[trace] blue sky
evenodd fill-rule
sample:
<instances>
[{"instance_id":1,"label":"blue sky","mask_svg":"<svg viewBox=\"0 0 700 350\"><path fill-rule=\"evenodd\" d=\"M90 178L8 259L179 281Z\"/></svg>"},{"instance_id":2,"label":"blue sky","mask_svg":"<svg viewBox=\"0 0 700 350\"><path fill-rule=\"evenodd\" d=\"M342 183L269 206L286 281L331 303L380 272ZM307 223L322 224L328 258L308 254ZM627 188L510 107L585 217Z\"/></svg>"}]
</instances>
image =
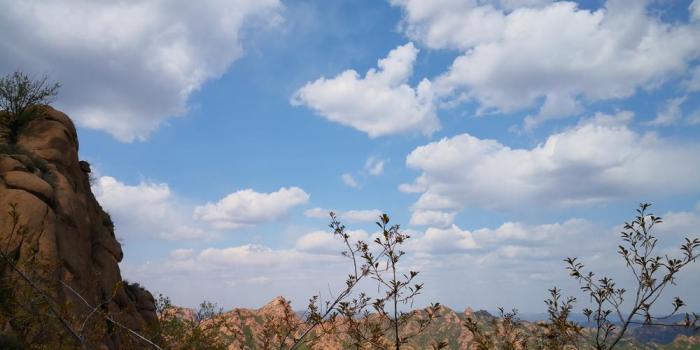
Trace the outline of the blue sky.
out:
<instances>
[{"instance_id":1,"label":"blue sky","mask_svg":"<svg viewBox=\"0 0 700 350\"><path fill-rule=\"evenodd\" d=\"M175 303L191 306L206 298L225 306L258 307L277 295L285 295L301 306L309 295L340 286L349 269L327 231L325 212L335 209L359 238L372 237L376 214L386 212L412 234L405 265L420 270L427 289L420 302L440 301L456 308L516 307L527 312L542 311L547 289L557 284L577 296L577 285L569 281L560 259L575 255L625 282L624 267L615 255L619 228L641 201L653 202L655 211L667 219L659 229L665 253L687 236L699 237L700 215L700 3L688 1L613 1L554 2L545 0L443 1L238 1L142 2L94 3L90 1L22 2L1 1L0 74L19 69L63 82L63 88L55 104L75 120L79 128L80 156L94 165L96 196L114 218L124 247L123 276L172 297ZM676 292L687 295L700 284L700 269L694 265L682 277ZM690 308L700 309L700 296L688 297Z\"/></svg>"}]
</instances>

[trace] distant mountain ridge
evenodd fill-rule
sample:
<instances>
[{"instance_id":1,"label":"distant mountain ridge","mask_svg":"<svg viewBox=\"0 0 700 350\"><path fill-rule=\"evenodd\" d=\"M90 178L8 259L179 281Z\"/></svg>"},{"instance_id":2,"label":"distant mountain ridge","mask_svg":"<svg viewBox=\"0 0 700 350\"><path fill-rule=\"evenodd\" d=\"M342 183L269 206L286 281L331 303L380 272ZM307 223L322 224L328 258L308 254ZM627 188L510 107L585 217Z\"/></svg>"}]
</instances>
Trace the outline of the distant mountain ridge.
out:
<instances>
[{"instance_id":1,"label":"distant mountain ridge","mask_svg":"<svg viewBox=\"0 0 700 350\"><path fill-rule=\"evenodd\" d=\"M229 347L230 350L239 349L252 349L261 348L260 336L265 332L265 325L269 317L280 319L286 315L292 315L292 323L301 325L303 312L292 310L289 302L284 297L277 297L259 309L237 308L222 313L220 317L226 318L226 333L239 335ZM470 307L461 312L442 306L436 321L427 328L425 332L412 339L403 349L413 350L422 349L430 349L432 344L438 341L445 341L448 345L447 349L469 349L474 336L462 325L469 316L486 325L497 317L484 310L473 311ZM697 349L700 345L700 334L682 328L666 327L643 327L635 327L619 349ZM324 336L310 349L347 349L347 337L343 335L343 325L338 326L340 336ZM536 327L536 322L523 321L525 327ZM188 309L187 314L194 315L194 310ZM408 324L407 331L416 324Z\"/></svg>"}]
</instances>

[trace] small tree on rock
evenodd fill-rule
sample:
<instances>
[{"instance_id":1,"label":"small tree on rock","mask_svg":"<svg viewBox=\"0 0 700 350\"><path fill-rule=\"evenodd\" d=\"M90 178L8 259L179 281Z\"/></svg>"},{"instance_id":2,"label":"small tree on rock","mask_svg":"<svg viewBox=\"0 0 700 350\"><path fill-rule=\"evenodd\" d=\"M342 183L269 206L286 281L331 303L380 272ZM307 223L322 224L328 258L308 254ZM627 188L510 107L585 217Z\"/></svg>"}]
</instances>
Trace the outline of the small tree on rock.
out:
<instances>
[{"instance_id":1,"label":"small tree on rock","mask_svg":"<svg viewBox=\"0 0 700 350\"><path fill-rule=\"evenodd\" d=\"M34 107L51 103L56 95L61 85L57 83L50 84L46 75L39 79L35 79L24 73L17 71L0 79L0 111L5 112L0 114L0 138L5 138L5 142L11 144L16 143L19 130L31 120L36 115Z\"/></svg>"}]
</instances>

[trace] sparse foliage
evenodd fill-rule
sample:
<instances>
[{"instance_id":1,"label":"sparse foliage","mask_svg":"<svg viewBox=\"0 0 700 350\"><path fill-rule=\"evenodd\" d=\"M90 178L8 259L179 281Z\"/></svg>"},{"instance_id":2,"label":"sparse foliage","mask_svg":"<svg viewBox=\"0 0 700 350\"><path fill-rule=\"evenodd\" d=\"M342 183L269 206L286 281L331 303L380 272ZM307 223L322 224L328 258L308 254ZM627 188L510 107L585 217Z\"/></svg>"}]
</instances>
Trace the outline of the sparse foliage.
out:
<instances>
[{"instance_id":1,"label":"sparse foliage","mask_svg":"<svg viewBox=\"0 0 700 350\"><path fill-rule=\"evenodd\" d=\"M303 343L310 343L324 335L335 335L339 332L344 332L340 336L350 347L360 349L368 348L377 349L399 349L425 330L431 322L438 317L439 304L432 304L424 310L401 311L402 306L412 306L413 299L421 293L424 284L414 283L418 271L401 272L399 262L405 253L400 248L410 236L400 231L400 225L390 225L389 215L383 214L377 224L380 229L380 234L371 245L361 240L353 242L344 225L340 222L335 214L330 212L331 220L330 226L335 236L343 240L346 249L341 253L352 261L354 271L347 278L344 289L333 299L319 306L319 296L315 296L310 299L306 320L307 328L296 340L290 349L296 349ZM360 280L367 277L375 281L378 286L379 295L373 299L364 292L359 292L350 297ZM321 329L310 340L306 337L315 329ZM413 322L416 327L406 331L409 322ZM443 343L435 343L436 348L445 348Z\"/></svg>"},{"instance_id":2,"label":"sparse foliage","mask_svg":"<svg viewBox=\"0 0 700 350\"><path fill-rule=\"evenodd\" d=\"M564 301L560 289L555 287L549 290L550 294L550 298L545 300L547 307L548 321L540 324L541 332L535 337L537 338L538 348L557 350L578 348L578 344L582 337L583 327L569 320L576 298L572 297L567 297Z\"/></svg>"},{"instance_id":3,"label":"sparse foliage","mask_svg":"<svg viewBox=\"0 0 700 350\"><path fill-rule=\"evenodd\" d=\"M632 296L628 298L628 289L618 287L612 279L604 276L599 278L594 272L584 272L584 265L575 258L565 259L570 275L581 283L581 288L590 298L594 306L582 311L595 326L594 343L596 349L604 350L613 349L621 340L631 324L639 323L649 325L657 325L676 314L686 304L678 297L674 298L672 312L667 315L659 317L652 315L651 310L667 286L675 284L675 279L678 272L698 258L698 248L700 248L700 239L688 239L680 248L680 258L656 255L658 240L652 233L653 228L662 222L662 218L647 212L651 204L643 203L637 210L637 214L633 221L625 224L621 236L623 244L619 245L618 252L635 278L636 286L631 290ZM686 314L685 327L697 327L699 323L697 315ZM625 305L625 301L631 301L630 305Z\"/></svg>"},{"instance_id":4,"label":"sparse foliage","mask_svg":"<svg viewBox=\"0 0 700 350\"><path fill-rule=\"evenodd\" d=\"M207 350L228 349L229 344L242 335L231 331L235 329L229 326L227 319L222 314L222 309L212 302L203 301L196 311L180 308L173 306L169 298L160 294L156 301L156 311L159 321L154 332L154 339L163 347L168 349Z\"/></svg>"},{"instance_id":5,"label":"sparse foliage","mask_svg":"<svg viewBox=\"0 0 700 350\"><path fill-rule=\"evenodd\" d=\"M530 324L521 320L518 316L518 312L514 309L506 313L503 308L499 308L499 317L491 317L486 320L480 319L474 316L468 316L463 325L471 332L473 337L471 344L478 350L498 349L503 350L528 349L554 350L575 349L579 348L578 344L581 339L583 328L568 320L576 298L570 297L563 302L559 288L549 289L550 297L544 301L548 308L548 321Z\"/></svg>"},{"instance_id":6,"label":"sparse foliage","mask_svg":"<svg viewBox=\"0 0 700 350\"><path fill-rule=\"evenodd\" d=\"M463 325L473 334L473 343L476 347L476 350L489 350L493 349L504 350L512 350L526 348L531 335L528 330L524 328L519 318L515 309L510 312L505 312L503 308L499 308L500 318L491 318L490 325L491 331L486 330L479 320L468 316Z\"/></svg>"},{"instance_id":7,"label":"sparse foliage","mask_svg":"<svg viewBox=\"0 0 700 350\"><path fill-rule=\"evenodd\" d=\"M346 229L345 225L340 222L334 212L330 213L331 222L329 226L333 231L334 236L342 240L345 247L341 254L351 260L353 265L353 272L349 274L346 280L344 288L331 300L321 304L319 295L312 296L309 301L305 317L306 328L297 335L293 335L293 345L288 349L292 350L296 349L303 345L312 343L321 335L334 333L338 330L335 327L338 316L348 309L348 302L344 300L350 296L354 289L361 280L368 275L368 269L363 266L359 266L359 257L361 250L365 245L362 241L353 243L349 234ZM322 331L314 336L311 334L320 327Z\"/></svg>"},{"instance_id":8,"label":"sparse foliage","mask_svg":"<svg viewBox=\"0 0 700 350\"><path fill-rule=\"evenodd\" d=\"M355 348L362 348L366 345L377 349L399 349L425 330L438 316L439 304L431 304L423 313L417 310L401 311L402 306L412 306L413 300L422 292L423 284L413 282L420 272L415 271L401 272L399 263L405 252L400 248L410 236L402 232L399 225L390 225L390 217L384 213L377 224L381 231L373 242L377 250L373 251L368 243L357 241L355 252L361 257L363 274L374 280L378 286L379 296L375 298L368 297L364 292L350 302L341 304L340 313L348 328L348 333ZM414 321L416 326L409 330L405 326Z\"/></svg>"}]
</instances>

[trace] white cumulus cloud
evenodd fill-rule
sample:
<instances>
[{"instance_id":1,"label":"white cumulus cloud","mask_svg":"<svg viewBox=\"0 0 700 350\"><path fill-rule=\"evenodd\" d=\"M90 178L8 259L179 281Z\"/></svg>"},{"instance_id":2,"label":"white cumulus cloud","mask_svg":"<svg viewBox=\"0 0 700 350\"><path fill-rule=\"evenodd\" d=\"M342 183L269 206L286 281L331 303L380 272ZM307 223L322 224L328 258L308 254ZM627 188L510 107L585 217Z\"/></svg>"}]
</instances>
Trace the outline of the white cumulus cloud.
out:
<instances>
[{"instance_id":1,"label":"white cumulus cloud","mask_svg":"<svg viewBox=\"0 0 700 350\"><path fill-rule=\"evenodd\" d=\"M557 246L570 243L571 237L585 238L585 234L594 231L599 228L589 221L581 219L571 219L561 223L531 225L520 222L506 222L495 228L481 228L473 231L465 230L454 224L446 228L442 229L432 227L427 229L424 234L414 236L410 247L415 251L435 254L468 252L473 255L488 258L494 254L512 259L520 257L522 252L529 249L534 250L550 251ZM547 255L550 253L538 252L537 256Z\"/></svg>"},{"instance_id":2,"label":"white cumulus cloud","mask_svg":"<svg viewBox=\"0 0 700 350\"><path fill-rule=\"evenodd\" d=\"M678 239L678 244L680 244L683 237L694 238L700 238L700 201L696 206L695 210L681 211L670 211L659 215L663 218L663 223L655 227L655 231L662 233L658 236L665 240L669 239L669 236ZM657 209L653 205L651 209Z\"/></svg>"},{"instance_id":3,"label":"white cumulus cloud","mask_svg":"<svg viewBox=\"0 0 700 350\"><path fill-rule=\"evenodd\" d=\"M304 191L296 186L287 188L282 188L275 192L267 193L260 193L250 189L241 190L230 194L215 203L208 203L194 208L194 217L210 224L214 227L222 229L232 229L277 220L283 217L293 208L307 202L310 196Z\"/></svg>"},{"instance_id":4,"label":"white cumulus cloud","mask_svg":"<svg viewBox=\"0 0 700 350\"><path fill-rule=\"evenodd\" d=\"M450 226L454 220L457 212L448 212L436 210L417 210L412 213L410 220L410 225L421 225L443 227Z\"/></svg>"},{"instance_id":5,"label":"white cumulus cloud","mask_svg":"<svg viewBox=\"0 0 700 350\"><path fill-rule=\"evenodd\" d=\"M116 231L117 235L128 239L154 236L167 239L196 239L211 236L210 232L192 222L190 208L181 204L173 194L167 184L161 183L142 182L137 185L127 185L112 177L102 175L93 186L93 191L97 200L110 214L116 225Z\"/></svg>"},{"instance_id":6,"label":"white cumulus cloud","mask_svg":"<svg viewBox=\"0 0 700 350\"><path fill-rule=\"evenodd\" d=\"M570 129L549 136L545 142L531 148L513 149L494 140L480 139L467 133L433 142L415 149L407 156L406 165L422 172L411 188L423 191L420 197L413 206L413 210L457 210L467 207L503 209L526 205L574 205L604 202L633 195L642 187L647 193L684 194L700 191L700 162L700 142L682 142L659 137L653 133L640 134L632 130L624 123L630 113L623 112L616 116L598 115Z\"/></svg>"},{"instance_id":7,"label":"white cumulus cloud","mask_svg":"<svg viewBox=\"0 0 700 350\"><path fill-rule=\"evenodd\" d=\"M480 112L496 111L505 113L537 107L540 111L526 119L525 128L532 128L546 119L569 116L582 112L582 104L593 101L625 98L631 96L640 88L651 89L687 72L690 64L700 56L700 27L697 21L673 23L663 21L647 8L644 1L608 0L602 8L595 10L581 9L575 2L565 1L455 1L389 0L393 5L402 8L404 15L401 28L408 37L434 49L450 49L462 52L445 73L433 80L433 91L442 98L472 99L480 103ZM690 7L691 15L697 20L698 6L696 0Z\"/></svg>"},{"instance_id":8,"label":"white cumulus cloud","mask_svg":"<svg viewBox=\"0 0 700 350\"><path fill-rule=\"evenodd\" d=\"M301 236L296 242L295 247L298 251L333 254L338 254L347 249L340 237L336 237L333 233L324 231L313 231ZM366 231L360 230L349 230L345 232L350 236L351 244L359 240L366 240L370 236Z\"/></svg>"},{"instance_id":9,"label":"white cumulus cloud","mask_svg":"<svg viewBox=\"0 0 700 350\"><path fill-rule=\"evenodd\" d=\"M455 225L444 229L434 228L430 228L426 230L423 236L419 237L414 237L415 241L411 241L411 248L416 251L421 252L431 252L436 253L455 252L476 249L478 245L474 238L472 233L461 229Z\"/></svg>"},{"instance_id":10,"label":"white cumulus cloud","mask_svg":"<svg viewBox=\"0 0 700 350\"><path fill-rule=\"evenodd\" d=\"M186 113L188 97L208 80L220 77L243 52L241 32L246 24L270 25L280 21L278 10L282 7L279 0L141 1L123 1L60 0L56 1L0 1L0 52L0 68L5 69L19 69L36 74L48 74L63 85L56 104L78 122L81 126L105 131L122 141L143 140L168 118Z\"/></svg>"},{"instance_id":11,"label":"white cumulus cloud","mask_svg":"<svg viewBox=\"0 0 700 350\"><path fill-rule=\"evenodd\" d=\"M413 132L429 135L440 128L440 123L436 116L433 101L431 83L424 79L415 88L408 85L408 80L412 73L413 67L418 51L411 42L391 51L387 57L378 61L378 69L370 69L363 78L354 70L347 70L332 78L323 77L308 83L297 91L291 99L292 105L306 105L328 120L345 125L366 133L372 138L385 135Z\"/></svg>"},{"instance_id":12,"label":"white cumulus cloud","mask_svg":"<svg viewBox=\"0 0 700 350\"><path fill-rule=\"evenodd\" d=\"M261 193L248 189L235 192L214 203L207 203L197 206L189 204L187 200L177 197L166 183L142 182L136 185L125 184L112 177L104 176L98 178L92 189L98 201L111 215L116 225L116 231L119 236L129 239L141 237L154 237L175 240L208 239L218 237L225 231L275 221L283 218L292 208L307 202L310 196L298 187L282 188L276 192ZM185 251L175 251L176 256L185 257Z\"/></svg>"}]
</instances>

